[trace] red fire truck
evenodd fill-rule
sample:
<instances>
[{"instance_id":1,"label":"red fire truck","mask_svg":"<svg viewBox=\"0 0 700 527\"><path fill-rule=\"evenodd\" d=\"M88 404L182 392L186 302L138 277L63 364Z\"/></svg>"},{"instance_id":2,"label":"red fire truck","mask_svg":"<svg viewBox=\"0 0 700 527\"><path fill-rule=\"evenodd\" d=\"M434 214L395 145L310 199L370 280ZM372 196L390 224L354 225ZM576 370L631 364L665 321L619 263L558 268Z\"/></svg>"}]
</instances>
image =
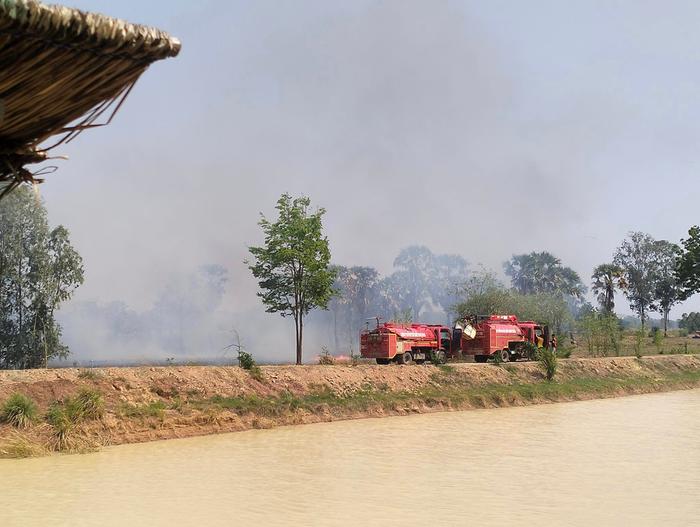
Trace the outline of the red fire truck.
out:
<instances>
[{"instance_id":1,"label":"red fire truck","mask_svg":"<svg viewBox=\"0 0 700 527\"><path fill-rule=\"evenodd\" d=\"M492 315L487 317L474 317L458 322L453 329L440 325L420 324L378 323L375 329L362 331L360 335L360 352L362 357L376 359L378 364L388 364L393 361L403 365L412 362L421 363L427 360L442 364L449 357L455 358L466 355L474 356L475 362L485 362L490 358L497 357L504 362L522 359L533 359L535 351L549 341L549 331L547 327L531 321L520 322L515 315Z\"/></svg>"},{"instance_id":2,"label":"red fire truck","mask_svg":"<svg viewBox=\"0 0 700 527\"><path fill-rule=\"evenodd\" d=\"M360 352L362 357L376 359L378 364L388 364L392 361L402 364L414 362L419 363L429 360L440 363L444 362L447 356L452 350L452 333L449 327L439 325L415 324L385 323L381 324L377 320L377 327L371 330L367 329L360 333Z\"/></svg>"},{"instance_id":3,"label":"red fire truck","mask_svg":"<svg viewBox=\"0 0 700 527\"><path fill-rule=\"evenodd\" d=\"M464 355L473 355L475 362L485 362L490 358L497 356L503 361L514 361L520 359L535 359L534 355L537 349L542 347L550 340L548 327L532 321L519 321L515 315L493 315L486 317L473 317L455 325L454 337L460 341L459 351ZM473 336L465 336L462 328L472 326L476 331Z\"/></svg>"}]
</instances>

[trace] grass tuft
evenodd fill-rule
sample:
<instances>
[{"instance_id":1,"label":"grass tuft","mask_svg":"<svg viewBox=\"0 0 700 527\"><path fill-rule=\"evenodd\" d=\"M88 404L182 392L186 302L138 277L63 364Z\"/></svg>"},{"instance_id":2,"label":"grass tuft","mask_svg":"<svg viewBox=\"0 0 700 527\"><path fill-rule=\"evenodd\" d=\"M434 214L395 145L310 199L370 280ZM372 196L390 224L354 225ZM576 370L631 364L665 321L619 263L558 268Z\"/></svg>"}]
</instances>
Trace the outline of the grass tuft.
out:
<instances>
[{"instance_id":1,"label":"grass tuft","mask_svg":"<svg viewBox=\"0 0 700 527\"><path fill-rule=\"evenodd\" d=\"M46 415L46 421L52 426L52 449L59 451L79 451L87 449L85 442L80 440L75 433L81 422L101 418L104 412L104 402L102 394L96 390L88 388L82 388L75 396L61 401L55 401L50 405Z\"/></svg>"},{"instance_id":2,"label":"grass tuft","mask_svg":"<svg viewBox=\"0 0 700 527\"><path fill-rule=\"evenodd\" d=\"M95 381L99 380L102 376L101 374L93 370L89 369L82 369L78 374L79 378L88 380Z\"/></svg>"},{"instance_id":3,"label":"grass tuft","mask_svg":"<svg viewBox=\"0 0 700 527\"><path fill-rule=\"evenodd\" d=\"M166 406L164 402L160 401L153 401L145 404L137 404L123 403L119 408L119 414L125 417L142 419L155 418L162 421L164 418Z\"/></svg>"},{"instance_id":4,"label":"grass tuft","mask_svg":"<svg viewBox=\"0 0 700 527\"><path fill-rule=\"evenodd\" d=\"M5 422L17 428L28 428L32 423L36 421L38 412L36 403L30 398L24 395L18 393L14 393L7 399L0 410L0 421Z\"/></svg>"}]
</instances>

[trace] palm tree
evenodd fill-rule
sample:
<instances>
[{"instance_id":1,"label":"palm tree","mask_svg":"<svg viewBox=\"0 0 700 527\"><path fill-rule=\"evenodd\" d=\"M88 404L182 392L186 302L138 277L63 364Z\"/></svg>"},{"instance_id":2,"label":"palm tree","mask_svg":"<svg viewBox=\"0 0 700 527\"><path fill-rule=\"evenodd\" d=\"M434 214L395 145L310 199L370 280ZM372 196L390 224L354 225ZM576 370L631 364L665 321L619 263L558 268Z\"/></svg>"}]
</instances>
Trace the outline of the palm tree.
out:
<instances>
[{"instance_id":1,"label":"palm tree","mask_svg":"<svg viewBox=\"0 0 700 527\"><path fill-rule=\"evenodd\" d=\"M601 264L595 268L592 277L592 290L595 295L604 313L611 314L614 308L614 295L616 290L624 290L626 286L623 269L615 264Z\"/></svg>"}]
</instances>

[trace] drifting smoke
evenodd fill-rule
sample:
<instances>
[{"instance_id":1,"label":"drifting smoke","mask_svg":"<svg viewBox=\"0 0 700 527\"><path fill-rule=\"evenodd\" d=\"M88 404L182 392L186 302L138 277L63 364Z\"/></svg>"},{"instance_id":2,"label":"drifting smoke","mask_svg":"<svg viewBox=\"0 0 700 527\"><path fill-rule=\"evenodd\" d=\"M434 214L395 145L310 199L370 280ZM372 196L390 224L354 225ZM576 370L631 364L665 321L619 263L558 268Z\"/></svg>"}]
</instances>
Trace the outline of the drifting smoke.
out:
<instances>
[{"instance_id":1,"label":"drifting smoke","mask_svg":"<svg viewBox=\"0 0 700 527\"><path fill-rule=\"evenodd\" d=\"M373 266L386 276L400 247L425 244L437 253L456 254L496 269L513 254L548 249L587 280L594 266L608 260L628 230L646 230L657 238L677 240L694 221L693 190L698 190L694 158L688 154L700 138L695 90L682 90L698 82L690 39L697 39L692 5L664 4L662 13L636 3L467 3L422 0L174 3L163 6L79 0L78 6L159 25L183 39L183 52L176 60L154 66L146 73L111 126L82 136L58 153L72 157L42 188L52 222L66 225L86 264L86 282L61 315L66 339L77 356L170 357L196 348L214 354L231 342L231 329L237 329L255 353L266 359L290 359L293 340L289 321L266 313L256 297L256 284L243 263L248 245L262 242L257 213L271 214L281 192L310 195L313 204L328 209L324 222L336 264ZM218 290L191 276L191 270L212 262L225 267L227 282ZM663 57L665 75L649 80L653 57ZM685 189L661 195L640 180ZM611 21L625 21L625 32Z\"/></svg>"}]
</instances>

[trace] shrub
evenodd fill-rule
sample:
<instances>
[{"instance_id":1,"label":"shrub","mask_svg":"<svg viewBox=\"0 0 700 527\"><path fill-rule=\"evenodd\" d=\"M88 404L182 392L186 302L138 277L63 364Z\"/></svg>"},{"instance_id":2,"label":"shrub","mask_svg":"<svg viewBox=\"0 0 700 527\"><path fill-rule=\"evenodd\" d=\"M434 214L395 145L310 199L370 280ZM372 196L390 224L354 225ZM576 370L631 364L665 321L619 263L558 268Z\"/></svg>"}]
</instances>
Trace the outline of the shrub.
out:
<instances>
[{"instance_id":1,"label":"shrub","mask_svg":"<svg viewBox=\"0 0 700 527\"><path fill-rule=\"evenodd\" d=\"M653 328L657 330L652 333L652 338L654 346L656 347L657 353L662 354L663 354L663 337L664 339L662 332L657 328Z\"/></svg>"},{"instance_id":2,"label":"shrub","mask_svg":"<svg viewBox=\"0 0 700 527\"><path fill-rule=\"evenodd\" d=\"M101 376L99 373L93 370L87 369L83 369L78 373L78 377L82 379L86 379L94 381L98 380Z\"/></svg>"},{"instance_id":3,"label":"shrub","mask_svg":"<svg viewBox=\"0 0 700 527\"><path fill-rule=\"evenodd\" d=\"M322 346L322 351L319 357L318 363L321 365L334 365L335 363L335 359L330 353L328 349L324 346L323 348Z\"/></svg>"},{"instance_id":4,"label":"shrub","mask_svg":"<svg viewBox=\"0 0 700 527\"><path fill-rule=\"evenodd\" d=\"M545 375L548 381L552 381L556 373L557 367L557 358L555 353L551 349L547 348L544 348L539 351L539 355L538 359L545 373Z\"/></svg>"},{"instance_id":5,"label":"shrub","mask_svg":"<svg viewBox=\"0 0 700 527\"><path fill-rule=\"evenodd\" d=\"M248 370L252 370L256 365L256 363L251 353L249 353L243 350L238 350L238 358L239 366L244 369Z\"/></svg>"},{"instance_id":6,"label":"shrub","mask_svg":"<svg viewBox=\"0 0 700 527\"><path fill-rule=\"evenodd\" d=\"M570 358L572 353L572 349L565 347L558 347L556 355L560 358Z\"/></svg>"},{"instance_id":7,"label":"shrub","mask_svg":"<svg viewBox=\"0 0 700 527\"><path fill-rule=\"evenodd\" d=\"M18 428L27 428L36 420L37 414L37 408L36 404L33 400L26 396L18 393L13 393L5 402L0 410L0 420Z\"/></svg>"},{"instance_id":8,"label":"shrub","mask_svg":"<svg viewBox=\"0 0 700 527\"><path fill-rule=\"evenodd\" d=\"M252 378L260 382L264 382L264 376L262 371L255 361L251 353L249 353L239 348L238 354L238 358L239 366L244 369L247 370Z\"/></svg>"},{"instance_id":9,"label":"shrub","mask_svg":"<svg viewBox=\"0 0 700 527\"><path fill-rule=\"evenodd\" d=\"M620 346L622 337L620 329L620 320L613 314L607 314L594 312L587 315L581 319L580 324L581 334L591 356L607 356L613 354L618 357L620 353Z\"/></svg>"}]
</instances>

